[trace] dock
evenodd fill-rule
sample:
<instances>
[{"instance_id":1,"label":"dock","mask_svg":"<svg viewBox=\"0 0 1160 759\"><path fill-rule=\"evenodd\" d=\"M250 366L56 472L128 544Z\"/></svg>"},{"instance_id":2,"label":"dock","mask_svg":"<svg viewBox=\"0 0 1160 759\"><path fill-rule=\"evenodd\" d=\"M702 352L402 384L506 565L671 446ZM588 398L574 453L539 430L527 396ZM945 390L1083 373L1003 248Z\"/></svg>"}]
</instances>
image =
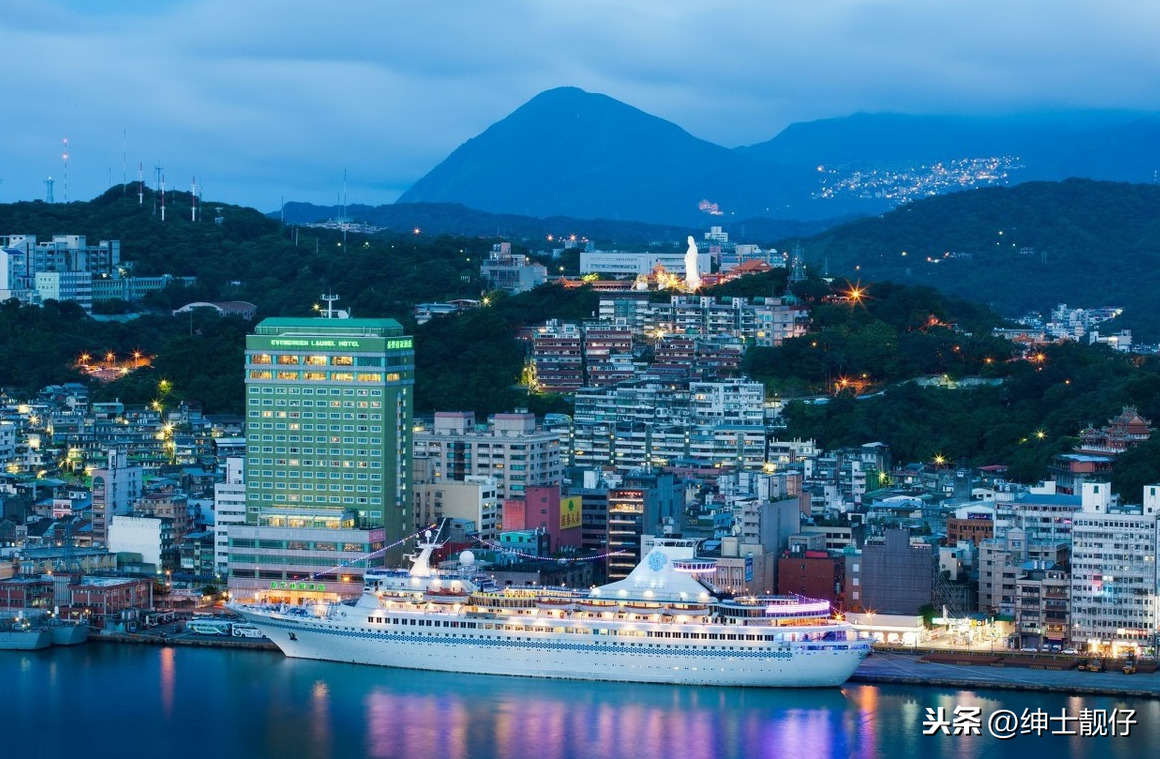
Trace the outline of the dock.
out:
<instances>
[{"instance_id":1,"label":"dock","mask_svg":"<svg viewBox=\"0 0 1160 759\"><path fill-rule=\"evenodd\" d=\"M1090 672L1078 670L1075 666L1049 666L1050 662L1012 661L997 657L949 657L944 654L932 654L876 651L864 661L850 678L851 683L930 685L944 688L1016 690L1063 693L1077 695L1104 695L1160 699L1160 673L1156 672L1127 675L1120 671Z\"/></svg>"}]
</instances>

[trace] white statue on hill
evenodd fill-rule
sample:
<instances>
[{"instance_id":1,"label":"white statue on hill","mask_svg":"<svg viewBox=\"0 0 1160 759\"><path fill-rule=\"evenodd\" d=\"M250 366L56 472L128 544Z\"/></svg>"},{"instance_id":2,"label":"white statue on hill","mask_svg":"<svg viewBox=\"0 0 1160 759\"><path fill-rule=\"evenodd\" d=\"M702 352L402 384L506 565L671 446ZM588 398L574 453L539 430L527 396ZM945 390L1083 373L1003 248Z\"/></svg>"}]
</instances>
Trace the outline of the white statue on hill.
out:
<instances>
[{"instance_id":1,"label":"white statue on hill","mask_svg":"<svg viewBox=\"0 0 1160 759\"><path fill-rule=\"evenodd\" d=\"M685 284L687 289L691 292L699 289L702 283L698 271L698 249L693 236L688 236L688 248L685 257L685 267L686 271Z\"/></svg>"}]
</instances>

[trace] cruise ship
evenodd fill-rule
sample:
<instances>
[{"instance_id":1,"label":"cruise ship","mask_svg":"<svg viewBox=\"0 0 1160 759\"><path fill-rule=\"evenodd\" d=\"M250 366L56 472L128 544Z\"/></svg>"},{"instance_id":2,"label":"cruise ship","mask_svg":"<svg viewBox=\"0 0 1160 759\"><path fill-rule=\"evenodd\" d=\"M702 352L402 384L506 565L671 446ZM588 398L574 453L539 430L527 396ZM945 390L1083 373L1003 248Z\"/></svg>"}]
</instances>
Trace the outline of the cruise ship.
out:
<instances>
[{"instance_id":1,"label":"cruise ship","mask_svg":"<svg viewBox=\"0 0 1160 759\"><path fill-rule=\"evenodd\" d=\"M859 640L850 625L832 617L829 602L792 597L718 597L701 578L715 570L715 561L695 557L696 540L657 540L627 578L586 591L561 588L498 588L477 568L471 551L462 552L456 569L436 569L430 561L437 544L426 534L409 570L367 570L362 596L355 602L309 606L234 604L230 607L291 657L425 670L553 678L721 686L784 687L822 687L843 684L870 651L870 642Z\"/></svg>"}]
</instances>

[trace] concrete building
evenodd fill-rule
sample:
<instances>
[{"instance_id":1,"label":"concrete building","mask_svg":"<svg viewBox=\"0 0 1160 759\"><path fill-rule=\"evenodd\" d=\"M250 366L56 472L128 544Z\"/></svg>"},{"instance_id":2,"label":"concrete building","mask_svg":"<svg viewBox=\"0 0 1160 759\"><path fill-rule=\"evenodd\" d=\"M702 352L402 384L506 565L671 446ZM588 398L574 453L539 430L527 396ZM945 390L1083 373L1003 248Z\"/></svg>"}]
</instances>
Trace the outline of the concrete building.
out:
<instances>
[{"instance_id":1,"label":"concrete building","mask_svg":"<svg viewBox=\"0 0 1160 759\"><path fill-rule=\"evenodd\" d=\"M71 600L69 616L85 615L90 619L90 624L99 629L126 628L134 624L142 614L154 607L153 581L149 579L86 577L69 586Z\"/></svg>"},{"instance_id":2,"label":"concrete building","mask_svg":"<svg viewBox=\"0 0 1160 759\"><path fill-rule=\"evenodd\" d=\"M1068 561L1071 544L1070 538L1042 539L1030 539L1026 530L1019 528L1007 529L1000 537L980 541L978 548L978 586L979 608L981 612L1011 616L1015 613L1018 578L1024 575L1026 566L1046 566L1063 565Z\"/></svg>"},{"instance_id":3,"label":"concrete building","mask_svg":"<svg viewBox=\"0 0 1160 759\"><path fill-rule=\"evenodd\" d=\"M544 392L570 393L584 386L583 340L579 325L552 320L537 328L532 340L532 359L535 372L534 386Z\"/></svg>"},{"instance_id":4,"label":"concrete building","mask_svg":"<svg viewBox=\"0 0 1160 759\"><path fill-rule=\"evenodd\" d=\"M172 520L153 517L116 515L113 519L108 529L108 550L112 553L132 553L141 554L143 564L154 565L159 571L163 571L173 550L173 533Z\"/></svg>"},{"instance_id":5,"label":"concrete building","mask_svg":"<svg viewBox=\"0 0 1160 759\"><path fill-rule=\"evenodd\" d=\"M608 533L606 570L609 581L624 579L641 560L641 537L660 534L666 520L673 520L678 516L683 505L683 492L672 475L641 472L632 472L624 477L623 485L609 489L607 499L607 529Z\"/></svg>"},{"instance_id":6,"label":"concrete building","mask_svg":"<svg viewBox=\"0 0 1160 759\"><path fill-rule=\"evenodd\" d=\"M1112 500L1108 483L1089 483L1083 485L1083 509L1076 516L1072 531L1071 584L1072 622L1071 641L1108 655L1120 655L1126 650L1155 649L1160 631L1158 605L1160 597L1160 577L1157 570L1158 528L1160 521L1160 484L1144 487L1143 504L1132 507L1117 506Z\"/></svg>"},{"instance_id":7,"label":"concrete building","mask_svg":"<svg viewBox=\"0 0 1160 759\"><path fill-rule=\"evenodd\" d=\"M89 314L92 310L92 273L85 271L45 271L36 273L33 280L33 286L41 303L47 300L66 301L75 301Z\"/></svg>"},{"instance_id":8,"label":"concrete building","mask_svg":"<svg viewBox=\"0 0 1160 759\"><path fill-rule=\"evenodd\" d=\"M229 530L232 525L244 524L246 520L246 501L245 497L244 458L238 457L230 457L225 460L225 479L214 484L214 517L215 573L224 576L228 575L229 541Z\"/></svg>"},{"instance_id":9,"label":"concrete building","mask_svg":"<svg viewBox=\"0 0 1160 759\"><path fill-rule=\"evenodd\" d=\"M825 539L823 535L799 533L788 537L789 548L778 558L778 594L783 595L795 594L809 598L826 599L838 606L844 605L844 578L845 562L842 553L825 550Z\"/></svg>"},{"instance_id":10,"label":"concrete building","mask_svg":"<svg viewBox=\"0 0 1160 759\"><path fill-rule=\"evenodd\" d=\"M481 264L480 275L494 289L502 289L512 293L525 292L545 283L547 279L547 268L542 264L532 261L525 255L512 253L509 241L494 244L488 258Z\"/></svg>"},{"instance_id":11,"label":"concrete building","mask_svg":"<svg viewBox=\"0 0 1160 759\"><path fill-rule=\"evenodd\" d=\"M583 544L583 497L579 494L562 497L559 486L528 486L523 498L505 500L504 505L504 530L538 530L547 535L549 550L553 552L564 550L578 550Z\"/></svg>"},{"instance_id":12,"label":"concrete building","mask_svg":"<svg viewBox=\"0 0 1160 759\"><path fill-rule=\"evenodd\" d=\"M946 529L947 543L953 545L962 540L969 541L977 546L984 540L995 538L994 522L995 510L993 505L974 504L956 509L954 516L947 519Z\"/></svg>"},{"instance_id":13,"label":"concrete building","mask_svg":"<svg viewBox=\"0 0 1160 759\"><path fill-rule=\"evenodd\" d=\"M1064 646L1071 642L1070 606L1070 576L1064 568L1055 565L1046 567L1031 563L1025 569L1025 573L1016 580L1015 605L1015 628L1019 647L1039 647L1045 644Z\"/></svg>"},{"instance_id":14,"label":"concrete building","mask_svg":"<svg viewBox=\"0 0 1160 759\"><path fill-rule=\"evenodd\" d=\"M463 481L417 482L413 484L415 507L415 530L439 523L446 518L466 520L475 524L480 540L495 541L499 534L501 515L500 501L498 497L496 480L489 476L466 476Z\"/></svg>"},{"instance_id":15,"label":"concrete building","mask_svg":"<svg viewBox=\"0 0 1160 759\"><path fill-rule=\"evenodd\" d=\"M931 545L911 543L908 529L888 529L880 541L866 542L860 554L846 554L847 601L851 607L869 611L907 615L917 614L922 607L931 603L934 577L934 563Z\"/></svg>"},{"instance_id":16,"label":"concrete building","mask_svg":"<svg viewBox=\"0 0 1160 759\"><path fill-rule=\"evenodd\" d=\"M293 599L331 598L361 593L361 574L368 565L383 563L378 550L389 544L388 564L401 560L401 540L414 531L411 456L414 355L412 340L393 319L312 318L271 318L260 323L246 341L246 529L230 527L230 590L245 597L272 591ZM310 589L290 586L304 578L310 578Z\"/></svg>"},{"instance_id":17,"label":"concrete building","mask_svg":"<svg viewBox=\"0 0 1160 759\"><path fill-rule=\"evenodd\" d=\"M521 496L529 486L558 485L563 481L559 434L536 427L535 415L522 411L494 415L487 426L477 426L473 412L436 412L432 427L414 432L414 453L416 460L423 459L426 481L436 483L465 480L469 476L495 478L497 495L501 500Z\"/></svg>"},{"instance_id":18,"label":"concrete building","mask_svg":"<svg viewBox=\"0 0 1160 759\"><path fill-rule=\"evenodd\" d=\"M682 278L686 275L685 250L666 252L632 252L583 250L580 255L580 275L595 273L620 277L632 277L651 274L657 266L661 266L669 273ZM710 252L698 252L697 259L697 272L710 272L712 262Z\"/></svg>"},{"instance_id":19,"label":"concrete building","mask_svg":"<svg viewBox=\"0 0 1160 759\"><path fill-rule=\"evenodd\" d=\"M193 523L189 509L189 500L187 494L170 484L148 490L138 500L134 510L134 515L170 519L172 526L174 543L179 543L191 531Z\"/></svg>"}]
</instances>

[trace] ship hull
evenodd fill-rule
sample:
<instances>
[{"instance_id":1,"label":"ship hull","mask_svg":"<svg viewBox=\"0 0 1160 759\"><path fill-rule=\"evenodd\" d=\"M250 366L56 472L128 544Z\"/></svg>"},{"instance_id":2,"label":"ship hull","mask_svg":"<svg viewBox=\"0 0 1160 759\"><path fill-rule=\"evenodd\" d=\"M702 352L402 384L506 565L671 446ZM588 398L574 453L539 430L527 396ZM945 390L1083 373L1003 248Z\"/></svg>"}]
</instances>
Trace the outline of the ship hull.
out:
<instances>
[{"instance_id":1,"label":"ship hull","mask_svg":"<svg viewBox=\"0 0 1160 759\"><path fill-rule=\"evenodd\" d=\"M426 629L424 622L438 626L447 619L403 619L404 625L375 625L353 608L341 618L302 617L238 608L240 615L256 626L289 657L411 669L548 678L694 685L760 687L833 687L845 682L868 652L868 644L855 642L802 643L770 645L727 641L714 644L647 643L636 638L621 640L608 629L587 629L582 634L523 629L510 632L499 631L499 622L484 631L484 623L458 621L455 629ZM747 630L733 628L743 638Z\"/></svg>"},{"instance_id":2,"label":"ship hull","mask_svg":"<svg viewBox=\"0 0 1160 759\"><path fill-rule=\"evenodd\" d=\"M28 630L10 631L0 631L0 650L37 650L49 647L52 643L52 632L42 627Z\"/></svg>"},{"instance_id":3,"label":"ship hull","mask_svg":"<svg viewBox=\"0 0 1160 759\"><path fill-rule=\"evenodd\" d=\"M52 641L53 645L78 645L87 642L89 634L89 629L87 625L65 623L55 624L52 628Z\"/></svg>"}]
</instances>

